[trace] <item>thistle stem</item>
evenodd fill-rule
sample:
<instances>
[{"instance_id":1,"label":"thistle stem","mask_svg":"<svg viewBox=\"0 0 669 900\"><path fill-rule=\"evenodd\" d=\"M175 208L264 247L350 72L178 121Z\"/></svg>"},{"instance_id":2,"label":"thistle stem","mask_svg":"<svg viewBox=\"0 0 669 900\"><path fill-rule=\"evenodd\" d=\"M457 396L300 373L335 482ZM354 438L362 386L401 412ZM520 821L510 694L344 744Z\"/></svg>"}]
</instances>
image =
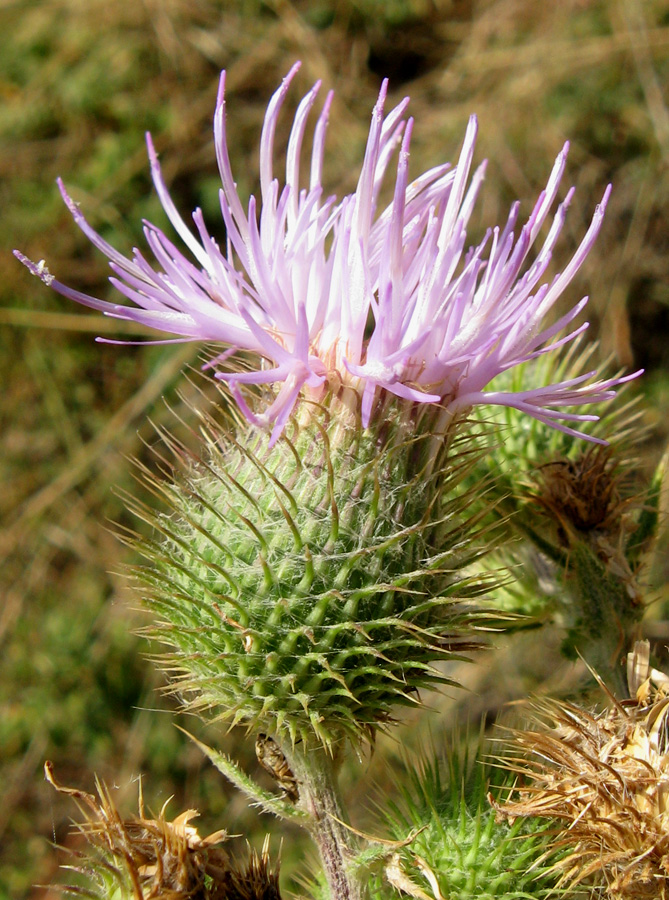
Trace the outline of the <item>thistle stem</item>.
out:
<instances>
[{"instance_id":1,"label":"thistle stem","mask_svg":"<svg viewBox=\"0 0 669 900\"><path fill-rule=\"evenodd\" d=\"M361 900L365 892L353 866L353 860L357 852L356 842L352 830L345 825L345 813L338 789L337 762L321 745L306 746L304 742L292 746L281 746L297 781L299 792L299 806L310 816L306 826L318 848L329 887L331 900Z\"/></svg>"},{"instance_id":2,"label":"thistle stem","mask_svg":"<svg viewBox=\"0 0 669 900\"><path fill-rule=\"evenodd\" d=\"M576 543L570 550L568 571L572 585L571 595L574 608L571 612L572 623L568 640L620 700L628 697L626 677L621 661L632 644L632 635L644 609L631 572L625 572L624 558L617 560L617 566L604 564L592 550L583 543Z\"/></svg>"}]
</instances>

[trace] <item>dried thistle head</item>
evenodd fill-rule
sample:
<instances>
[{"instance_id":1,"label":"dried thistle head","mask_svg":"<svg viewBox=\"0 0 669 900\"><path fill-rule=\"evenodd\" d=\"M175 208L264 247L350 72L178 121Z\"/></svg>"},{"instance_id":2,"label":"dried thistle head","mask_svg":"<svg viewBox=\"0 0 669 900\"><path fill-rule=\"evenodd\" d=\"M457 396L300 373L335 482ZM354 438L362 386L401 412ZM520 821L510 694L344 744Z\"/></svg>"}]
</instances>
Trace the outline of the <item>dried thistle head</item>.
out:
<instances>
[{"instance_id":1,"label":"dried thistle head","mask_svg":"<svg viewBox=\"0 0 669 900\"><path fill-rule=\"evenodd\" d=\"M546 701L535 705L542 725L537 730L513 731L514 743L522 752L505 760L505 765L520 776L517 792L507 803L496 805L500 818L540 816L559 820L565 824L556 837L556 845L571 850L556 866L563 870L561 884L572 887L587 880L592 881L612 900L637 900L641 898L669 899L669 678L648 666L648 642L639 642L628 660L628 674L633 699L619 703L613 699L610 708L598 714L561 701Z\"/></svg>"},{"instance_id":2,"label":"dried thistle head","mask_svg":"<svg viewBox=\"0 0 669 900\"><path fill-rule=\"evenodd\" d=\"M539 504L558 524L560 541L570 546L574 531L582 534L597 531L611 536L618 535L624 526L623 514L630 501L621 500L619 489L622 475L610 447L594 446L581 453L574 459L559 459L541 466L539 470L539 489L535 497Z\"/></svg>"},{"instance_id":3,"label":"dried thistle head","mask_svg":"<svg viewBox=\"0 0 669 900\"><path fill-rule=\"evenodd\" d=\"M147 818L140 788L139 815L124 819L120 815L106 786L98 781L96 796L77 789L62 786L55 780L51 763L47 762L44 767L47 780L60 792L71 796L85 815L85 821L77 826L90 845L93 852L83 865L68 867L88 876L89 889L71 888L72 892L93 897L113 897L117 900L148 900L155 897L164 900L279 900L278 868L272 871L269 864L269 848L267 839L260 856L253 850L246 866L235 868L222 844L228 837L223 829L202 838L191 822L199 813L195 810L186 810L172 820L167 819L164 806L157 818Z\"/></svg>"},{"instance_id":4,"label":"dried thistle head","mask_svg":"<svg viewBox=\"0 0 669 900\"><path fill-rule=\"evenodd\" d=\"M573 644L605 678L605 660L618 658L620 646L592 655L586 648L603 635L606 644L606 631L626 633L639 619L643 610L643 594L638 582L639 561L635 531L643 543L641 520L630 513L630 506L643 506L642 497L625 496L621 487L626 476L624 458L617 458L610 448L594 447L573 458L561 458L539 467L539 483L530 495L546 514L553 532L549 540L558 559L560 553L571 583L568 589L569 601L566 605L566 623L570 631L567 647ZM613 680L619 689L624 690L624 685Z\"/></svg>"}]
</instances>

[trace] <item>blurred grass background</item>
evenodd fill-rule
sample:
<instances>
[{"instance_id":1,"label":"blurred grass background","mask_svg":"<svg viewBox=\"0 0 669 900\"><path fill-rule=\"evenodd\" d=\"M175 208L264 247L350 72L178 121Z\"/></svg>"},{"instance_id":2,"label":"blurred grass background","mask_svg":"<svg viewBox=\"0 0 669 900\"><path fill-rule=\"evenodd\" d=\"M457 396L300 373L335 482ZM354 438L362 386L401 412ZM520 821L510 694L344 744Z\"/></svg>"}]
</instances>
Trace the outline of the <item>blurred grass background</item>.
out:
<instances>
[{"instance_id":1,"label":"blurred grass background","mask_svg":"<svg viewBox=\"0 0 669 900\"><path fill-rule=\"evenodd\" d=\"M0 1L0 377L2 381L0 482L0 898L47 898L62 858L49 843L77 842L68 832L72 807L43 782L43 759L53 759L59 780L91 790L94 773L118 788L118 805L133 812L141 772L148 805L156 810L173 794L173 813L194 805L203 810L203 832L220 827L260 836L272 823L248 820L242 802L179 733L135 630L143 620L118 570L130 560L108 522L130 523L117 492L135 489L127 456L145 457L153 422L171 423L163 397L181 409L182 369L198 361L197 347L107 347L94 344L95 334L120 335L121 327L73 307L30 277L9 253L14 246L47 263L60 281L108 298L107 267L71 222L53 180L60 174L94 226L124 252L142 242L141 219L166 223L149 179L143 132L151 130L173 195L184 215L199 204L213 228L220 219L211 126L219 69L228 69L230 153L242 196L256 187L258 134L268 98L296 58L304 62L287 102L289 111L317 78L336 90L326 153L326 188L340 192L354 187L380 78L390 76L392 100L410 93L415 119L412 172L457 156L469 113L481 118L477 158L491 160L474 227L504 221L511 200L521 198L527 214L565 139L573 142L564 184L578 187L560 249L566 255L582 235L608 181L615 187L602 235L569 299L590 293L592 332L617 364L646 366L647 420L655 429L646 460L656 457L668 433L669 307L667 214L669 210L669 8L663 0L327 0L41 0ZM525 689L541 676L515 652L495 697L471 702L478 708ZM180 723L210 743L222 743L254 769L253 740L236 733L226 738L183 717ZM364 770L383 771L383 747ZM283 147L291 116L287 110L276 142ZM291 870L289 839L284 846L284 868Z\"/></svg>"}]
</instances>

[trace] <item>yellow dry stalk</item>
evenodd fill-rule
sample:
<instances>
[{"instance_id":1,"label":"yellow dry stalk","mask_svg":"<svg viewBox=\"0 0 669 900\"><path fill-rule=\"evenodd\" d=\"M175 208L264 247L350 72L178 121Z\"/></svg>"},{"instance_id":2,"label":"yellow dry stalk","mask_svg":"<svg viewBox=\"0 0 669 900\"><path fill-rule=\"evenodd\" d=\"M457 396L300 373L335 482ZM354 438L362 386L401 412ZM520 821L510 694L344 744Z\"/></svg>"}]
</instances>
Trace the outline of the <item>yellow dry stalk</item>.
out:
<instances>
[{"instance_id":1,"label":"yellow dry stalk","mask_svg":"<svg viewBox=\"0 0 669 900\"><path fill-rule=\"evenodd\" d=\"M618 702L609 693L610 707L602 713L592 712L562 701L541 701L534 704L541 729L512 731L513 741L521 753L505 758L504 765L520 776L514 794L505 804L494 803L500 818L539 816L556 819L565 824L556 833L556 846L569 851L555 866L562 870L561 885L571 888L584 883L598 887L610 900L669 900L669 677L650 667L648 642L638 642L628 659L628 679L632 700Z\"/></svg>"}]
</instances>

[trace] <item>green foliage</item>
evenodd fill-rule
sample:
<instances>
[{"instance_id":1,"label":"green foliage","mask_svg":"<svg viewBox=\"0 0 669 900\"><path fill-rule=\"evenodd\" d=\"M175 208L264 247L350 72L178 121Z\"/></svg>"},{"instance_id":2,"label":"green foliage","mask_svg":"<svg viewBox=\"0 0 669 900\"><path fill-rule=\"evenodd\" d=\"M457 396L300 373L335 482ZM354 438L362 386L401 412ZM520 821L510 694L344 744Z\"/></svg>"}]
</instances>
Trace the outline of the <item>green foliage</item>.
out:
<instances>
[{"instance_id":1,"label":"green foliage","mask_svg":"<svg viewBox=\"0 0 669 900\"><path fill-rule=\"evenodd\" d=\"M89 846L86 852L76 851L67 851L71 861L64 868L68 870L69 883L63 886L62 890L64 897L83 897L92 900L136 900L136 894L131 876L123 866L119 866L111 854L100 847Z\"/></svg>"},{"instance_id":2,"label":"green foliage","mask_svg":"<svg viewBox=\"0 0 669 900\"><path fill-rule=\"evenodd\" d=\"M663 492L666 488L667 465L669 461L666 451L656 468L645 495L644 502L639 514L636 526L626 542L625 555L632 569L636 570L644 563L644 557L655 543L661 530L661 505Z\"/></svg>"}]
</instances>

